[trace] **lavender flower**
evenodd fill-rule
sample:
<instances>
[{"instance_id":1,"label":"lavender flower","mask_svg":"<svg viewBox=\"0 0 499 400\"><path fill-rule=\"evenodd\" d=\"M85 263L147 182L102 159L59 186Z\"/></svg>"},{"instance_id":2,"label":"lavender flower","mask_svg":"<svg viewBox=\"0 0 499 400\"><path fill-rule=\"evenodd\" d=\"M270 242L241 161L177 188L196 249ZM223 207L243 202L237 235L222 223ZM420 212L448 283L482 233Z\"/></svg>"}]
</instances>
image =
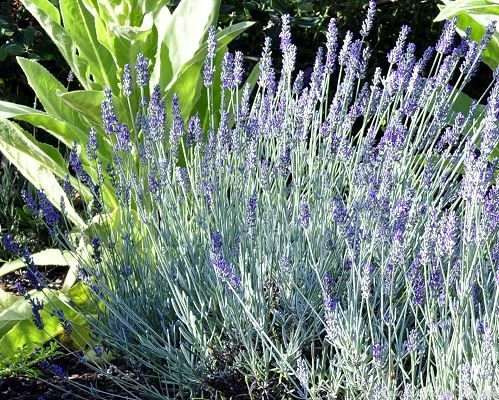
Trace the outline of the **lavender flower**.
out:
<instances>
[{"instance_id":1,"label":"lavender flower","mask_svg":"<svg viewBox=\"0 0 499 400\"><path fill-rule=\"evenodd\" d=\"M136 74L137 72L136 79L136 84L141 87L143 87L147 85L149 81L149 70L148 72L149 64L149 59L143 55L144 54L138 53L135 65Z\"/></svg>"},{"instance_id":2,"label":"lavender flower","mask_svg":"<svg viewBox=\"0 0 499 400\"><path fill-rule=\"evenodd\" d=\"M408 336L406 341L404 342L404 346L406 350L410 353L414 353L423 354L425 350L426 346L425 347L424 339L421 334L417 329L411 329Z\"/></svg>"},{"instance_id":3,"label":"lavender flower","mask_svg":"<svg viewBox=\"0 0 499 400\"><path fill-rule=\"evenodd\" d=\"M485 230L488 234L492 234L499 229L499 186L495 184L489 191L484 201L483 225Z\"/></svg>"},{"instance_id":4,"label":"lavender flower","mask_svg":"<svg viewBox=\"0 0 499 400\"><path fill-rule=\"evenodd\" d=\"M439 40L435 48L437 53L444 54L442 55L448 54L451 50L453 46L454 36L455 36L456 28L457 17L455 17L450 20L446 20L445 25Z\"/></svg>"},{"instance_id":5,"label":"lavender flower","mask_svg":"<svg viewBox=\"0 0 499 400\"><path fill-rule=\"evenodd\" d=\"M132 91L132 84L131 67L129 64L125 64L123 68L122 85L122 92L124 96L128 97L131 95Z\"/></svg>"},{"instance_id":6,"label":"lavender flower","mask_svg":"<svg viewBox=\"0 0 499 400\"><path fill-rule=\"evenodd\" d=\"M379 341L378 341L373 344L372 343L371 349L374 366L377 368L382 368L385 366L387 359L387 349L385 344Z\"/></svg>"},{"instance_id":7,"label":"lavender flower","mask_svg":"<svg viewBox=\"0 0 499 400\"><path fill-rule=\"evenodd\" d=\"M67 377L67 374L62 367L56 364L50 362L46 360L43 360L38 363L39 368L56 376L60 378L64 378Z\"/></svg>"},{"instance_id":8,"label":"lavender flower","mask_svg":"<svg viewBox=\"0 0 499 400\"><path fill-rule=\"evenodd\" d=\"M222 86L223 89L233 89L235 85L234 82L234 56L230 52L226 52L223 57L222 66L221 76Z\"/></svg>"},{"instance_id":9,"label":"lavender flower","mask_svg":"<svg viewBox=\"0 0 499 400\"><path fill-rule=\"evenodd\" d=\"M19 255L20 251L20 246L15 242L14 242L9 234L3 233L2 236L2 243L6 251L14 255Z\"/></svg>"},{"instance_id":10,"label":"lavender flower","mask_svg":"<svg viewBox=\"0 0 499 400\"><path fill-rule=\"evenodd\" d=\"M40 212L49 230L49 232L53 233L59 221L60 216L45 194L42 190L37 190Z\"/></svg>"},{"instance_id":11,"label":"lavender flower","mask_svg":"<svg viewBox=\"0 0 499 400\"><path fill-rule=\"evenodd\" d=\"M164 99L162 99L161 90L159 85L154 85L153 91L150 98L147 109L147 114L145 120L145 126L143 129L148 141L153 142L162 141L165 136L166 112Z\"/></svg>"},{"instance_id":12,"label":"lavender flower","mask_svg":"<svg viewBox=\"0 0 499 400\"><path fill-rule=\"evenodd\" d=\"M212 256L211 262L218 276L232 288L232 289L237 290L240 288L241 282L241 278L236 274L234 266L230 265L220 254L216 256Z\"/></svg>"},{"instance_id":13,"label":"lavender flower","mask_svg":"<svg viewBox=\"0 0 499 400\"><path fill-rule=\"evenodd\" d=\"M437 243L436 251L436 255L442 259L451 258L455 253L458 235L458 223L457 218L455 212L447 212L442 218L439 225L439 233Z\"/></svg>"},{"instance_id":14,"label":"lavender flower","mask_svg":"<svg viewBox=\"0 0 499 400\"><path fill-rule=\"evenodd\" d=\"M336 59L337 44L338 36L338 30L336 26L336 20L333 18L329 20L328 29L326 35L326 59L324 67L327 74L330 74L334 72L334 68Z\"/></svg>"},{"instance_id":15,"label":"lavender flower","mask_svg":"<svg viewBox=\"0 0 499 400\"><path fill-rule=\"evenodd\" d=\"M92 247L93 252L92 254L92 258L96 264L98 264L102 262L102 256L101 243L99 238L98 237L94 237L90 240Z\"/></svg>"},{"instance_id":16,"label":"lavender flower","mask_svg":"<svg viewBox=\"0 0 499 400\"><path fill-rule=\"evenodd\" d=\"M301 70L300 70L297 75L293 84L292 92L297 95L300 95L303 88L304 82L304 72Z\"/></svg>"},{"instance_id":17,"label":"lavender flower","mask_svg":"<svg viewBox=\"0 0 499 400\"><path fill-rule=\"evenodd\" d=\"M218 255L220 255L222 251L223 242L223 238L220 232L216 231L215 231L211 233L211 239L210 237L211 243L210 250L213 254Z\"/></svg>"},{"instance_id":18,"label":"lavender flower","mask_svg":"<svg viewBox=\"0 0 499 400\"><path fill-rule=\"evenodd\" d=\"M43 308L44 303L37 298L33 299L34 298L31 298L28 300L31 306L32 310L32 315L33 313L32 319L35 325L39 330L43 330L44 328L44 324L39 313Z\"/></svg>"},{"instance_id":19,"label":"lavender flower","mask_svg":"<svg viewBox=\"0 0 499 400\"><path fill-rule=\"evenodd\" d=\"M373 269L372 265L368 263L367 263L363 265L362 270L362 274L360 283L361 289L361 295L363 299L368 300L371 295L371 285Z\"/></svg>"},{"instance_id":20,"label":"lavender flower","mask_svg":"<svg viewBox=\"0 0 499 400\"><path fill-rule=\"evenodd\" d=\"M130 133L127 126L123 123L119 123L117 127L116 135L117 139L117 143L114 147L115 151L130 152L132 148L132 145L130 139Z\"/></svg>"},{"instance_id":21,"label":"lavender flower","mask_svg":"<svg viewBox=\"0 0 499 400\"><path fill-rule=\"evenodd\" d=\"M493 359L494 343L495 341L493 332L490 326L486 322L483 329L481 349L481 354L480 354L482 365L482 369L481 374L485 380L491 382L494 376L494 363Z\"/></svg>"},{"instance_id":22,"label":"lavender flower","mask_svg":"<svg viewBox=\"0 0 499 400\"><path fill-rule=\"evenodd\" d=\"M297 362L296 376L300 383L304 391L305 397L307 397L309 384L310 374L309 368L304 359L303 358L299 358Z\"/></svg>"},{"instance_id":23,"label":"lavender flower","mask_svg":"<svg viewBox=\"0 0 499 400\"><path fill-rule=\"evenodd\" d=\"M266 36L264 45L260 62L260 74L258 80L258 85L263 88L272 91L275 87L275 81L274 68L272 67L271 50L271 39Z\"/></svg>"},{"instance_id":24,"label":"lavender flower","mask_svg":"<svg viewBox=\"0 0 499 400\"><path fill-rule=\"evenodd\" d=\"M67 80L68 84L72 82L73 82L75 76L73 70L70 70L67 76Z\"/></svg>"},{"instance_id":25,"label":"lavender flower","mask_svg":"<svg viewBox=\"0 0 499 400\"><path fill-rule=\"evenodd\" d=\"M258 198L256 193L254 193L250 196L246 209L246 220L245 218L247 230L248 229L249 230L253 229L256 225L256 214L257 202Z\"/></svg>"},{"instance_id":26,"label":"lavender flower","mask_svg":"<svg viewBox=\"0 0 499 400\"><path fill-rule=\"evenodd\" d=\"M374 1L369 1L367 15L365 20L363 21L362 26L360 33L363 39L367 37L372 27L374 19L374 17L376 9L376 2Z\"/></svg>"},{"instance_id":27,"label":"lavender flower","mask_svg":"<svg viewBox=\"0 0 499 400\"><path fill-rule=\"evenodd\" d=\"M471 367L468 362L464 362L460 368L460 377L459 394L462 398L467 399L472 399L473 395L476 391L473 387L471 376Z\"/></svg>"},{"instance_id":28,"label":"lavender flower","mask_svg":"<svg viewBox=\"0 0 499 400\"><path fill-rule=\"evenodd\" d=\"M63 310L61 309L56 309L55 311L50 314L53 316L57 316L58 319L64 331L64 335L69 335L73 332L73 327L71 323L66 317Z\"/></svg>"},{"instance_id":29,"label":"lavender flower","mask_svg":"<svg viewBox=\"0 0 499 400\"><path fill-rule=\"evenodd\" d=\"M207 48L207 55L205 61L203 73L203 78L204 86L208 88L212 86L215 69L214 64L213 66L213 61L216 55L217 44L217 40L215 34L215 27L211 26L208 31Z\"/></svg>"},{"instance_id":30,"label":"lavender flower","mask_svg":"<svg viewBox=\"0 0 499 400\"><path fill-rule=\"evenodd\" d=\"M281 152L278 159L277 167L278 173L282 176L286 176L288 175L290 171L291 161L291 150L289 146L288 146L283 149L281 149Z\"/></svg>"},{"instance_id":31,"label":"lavender flower","mask_svg":"<svg viewBox=\"0 0 499 400\"><path fill-rule=\"evenodd\" d=\"M112 97L112 92L109 87L105 86L104 89L104 99L101 105L101 113L103 124L105 131L109 134L115 134L117 130L118 122L118 118L116 114Z\"/></svg>"},{"instance_id":32,"label":"lavender flower","mask_svg":"<svg viewBox=\"0 0 499 400\"><path fill-rule=\"evenodd\" d=\"M294 69L295 62L296 56L296 46L292 43L291 39L290 26L291 17L287 14L282 16L282 29L280 35L279 35L281 40L280 47L282 53L283 59L283 63L282 74L285 75L291 74Z\"/></svg>"},{"instance_id":33,"label":"lavender flower","mask_svg":"<svg viewBox=\"0 0 499 400\"><path fill-rule=\"evenodd\" d=\"M176 175L176 179L180 186L184 194L185 194L189 193L190 189L190 182L189 178L188 171L185 167L176 167L175 169Z\"/></svg>"},{"instance_id":34,"label":"lavender flower","mask_svg":"<svg viewBox=\"0 0 499 400\"><path fill-rule=\"evenodd\" d=\"M315 96L315 99L320 99L322 95L323 81L324 74L323 55L323 51L322 47L319 47L315 59L313 71L311 76L310 89L310 93L311 101Z\"/></svg>"},{"instance_id":35,"label":"lavender flower","mask_svg":"<svg viewBox=\"0 0 499 400\"><path fill-rule=\"evenodd\" d=\"M407 25L403 25L396 43L395 47L388 53L387 58L390 64L397 64L401 59L403 55L404 51L405 44L408 35L411 29Z\"/></svg>"},{"instance_id":36,"label":"lavender flower","mask_svg":"<svg viewBox=\"0 0 499 400\"><path fill-rule=\"evenodd\" d=\"M413 295L413 299L414 303L418 305L423 306L425 301L426 296L425 287L425 281L424 272L422 267L419 261L419 257L412 262L408 271L407 274L410 282Z\"/></svg>"},{"instance_id":37,"label":"lavender flower","mask_svg":"<svg viewBox=\"0 0 499 400\"><path fill-rule=\"evenodd\" d=\"M244 73L244 68L243 63L244 57L242 52L240 51L236 51L234 57L234 63L233 80L234 84L236 87L241 85L243 81Z\"/></svg>"},{"instance_id":38,"label":"lavender flower","mask_svg":"<svg viewBox=\"0 0 499 400\"><path fill-rule=\"evenodd\" d=\"M304 202L302 202L300 206L300 222L301 226L305 229L308 229L310 226L311 215L308 203Z\"/></svg>"},{"instance_id":39,"label":"lavender flower","mask_svg":"<svg viewBox=\"0 0 499 400\"><path fill-rule=\"evenodd\" d=\"M339 65L343 66L347 66L348 56L350 52L350 46L352 42L353 38L353 35L351 31L347 31L344 38L341 50L340 51L338 57L338 61Z\"/></svg>"},{"instance_id":40,"label":"lavender flower","mask_svg":"<svg viewBox=\"0 0 499 400\"><path fill-rule=\"evenodd\" d=\"M90 128L89 136L89 140L86 145L86 150L87 156L89 160L93 160L97 159L97 147L98 149L97 133L96 129L93 127Z\"/></svg>"},{"instance_id":41,"label":"lavender flower","mask_svg":"<svg viewBox=\"0 0 499 400\"><path fill-rule=\"evenodd\" d=\"M197 143L201 141L203 134L200 117L199 118L199 114L196 114L190 118L188 122L186 142L187 147L190 147Z\"/></svg>"}]
</instances>

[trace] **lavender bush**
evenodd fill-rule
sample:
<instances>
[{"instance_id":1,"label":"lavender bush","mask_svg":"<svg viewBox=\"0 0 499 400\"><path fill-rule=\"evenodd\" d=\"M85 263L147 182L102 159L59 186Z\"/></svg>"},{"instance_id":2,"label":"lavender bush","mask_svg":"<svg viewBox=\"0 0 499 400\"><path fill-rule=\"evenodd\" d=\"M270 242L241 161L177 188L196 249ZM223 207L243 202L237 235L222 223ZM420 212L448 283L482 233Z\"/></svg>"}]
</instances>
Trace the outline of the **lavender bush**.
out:
<instances>
[{"instance_id":1,"label":"lavender bush","mask_svg":"<svg viewBox=\"0 0 499 400\"><path fill-rule=\"evenodd\" d=\"M340 41L334 18L330 22L325 49L319 49L309 85L304 85L303 72L293 72L297 48L292 42L288 16L284 16L281 43L283 66L280 76L273 70L269 39L265 42L257 91L252 95L248 87L240 87L241 56L227 53L221 68L207 58L204 79L209 99L213 74L221 73L223 91L220 123L203 133L197 114L185 122L181 117L182 100L174 96L168 117L157 86L149 99L144 99L131 136L122 128L109 102L103 125L113 127L114 153L112 163L96 160L101 180L111 182L122 206L112 214L100 214L115 222L108 226L104 218L88 247L94 262L81 264L78 271L97 307L86 316L92 327L92 347L100 362L93 364L122 385L140 390L140 398L189 398L208 396L256 398L367 399L451 399L496 398L499 392L497 304L499 269L497 158L499 98L498 73L486 94L487 106L482 111L475 102L466 113L452 111L459 90L471 80L495 25L490 25L480 44L466 38L454 44L455 21L448 22L437 45L421 53L409 42L410 28L404 26L392 51L387 56L391 67L384 73L378 68L371 80L365 76L370 52L367 40L376 8L373 1L359 37L348 31ZM136 378L114 368L111 354L128 360ZM70 155L79 178L86 179L74 152ZM177 166L179 154L186 160L186 167ZM85 148L92 153L96 144L90 141ZM217 43L211 35L211 50Z\"/></svg>"}]
</instances>

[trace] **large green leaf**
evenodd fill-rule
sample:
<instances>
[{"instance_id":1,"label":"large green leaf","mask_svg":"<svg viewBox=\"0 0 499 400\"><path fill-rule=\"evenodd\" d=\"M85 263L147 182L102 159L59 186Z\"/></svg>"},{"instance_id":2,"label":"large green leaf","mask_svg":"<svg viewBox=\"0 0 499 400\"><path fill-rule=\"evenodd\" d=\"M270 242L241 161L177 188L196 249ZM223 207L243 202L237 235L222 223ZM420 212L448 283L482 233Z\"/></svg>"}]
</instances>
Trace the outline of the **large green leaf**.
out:
<instances>
[{"instance_id":1,"label":"large green leaf","mask_svg":"<svg viewBox=\"0 0 499 400\"><path fill-rule=\"evenodd\" d=\"M457 30L461 36L464 36L467 27L471 27L471 37L474 41L479 42L483 36L488 25L493 21L499 20L499 1L495 0L457 0L455 1L443 0L444 5L439 5L440 11L439 15L435 19L435 21L441 21L457 17ZM499 33L496 32L492 37L491 43L487 47L482 54L482 59L491 69L495 69L499 64Z\"/></svg>"},{"instance_id":2,"label":"large green leaf","mask_svg":"<svg viewBox=\"0 0 499 400\"><path fill-rule=\"evenodd\" d=\"M47 197L52 204L59 209L61 205L61 198L64 200L67 216L74 223L81 227L87 226L71 205L64 191L58 182L56 178L64 179L68 173L64 159L58 151L53 146L38 142L30 135L16 124L6 119L0 118L0 152L4 154L16 167L36 188L44 190Z\"/></svg>"},{"instance_id":3,"label":"large green leaf","mask_svg":"<svg viewBox=\"0 0 499 400\"><path fill-rule=\"evenodd\" d=\"M69 266L75 260L74 257L70 251L64 250L62 251L58 249L46 249L39 252L35 253L31 255L33 260L34 264L40 266ZM0 276L3 276L19 269L23 268L26 265L22 259L18 259L8 262L4 263L0 269Z\"/></svg>"},{"instance_id":4,"label":"large green leaf","mask_svg":"<svg viewBox=\"0 0 499 400\"><path fill-rule=\"evenodd\" d=\"M50 2L47 0L21 0L21 1L25 8L29 11L42 27L61 53L82 85L86 88L92 88L92 85L84 79L86 75L88 67L88 63L83 58L79 57L71 37L60 24L60 17L56 20L50 15L52 14L46 12L46 3Z\"/></svg>"},{"instance_id":5,"label":"large green leaf","mask_svg":"<svg viewBox=\"0 0 499 400\"><path fill-rule=\"evenodd\" d=\"M16 57L18 62L25 74L31 87L47 113L74 126L79 127L86 125L78 113L68 107L55 95L57 92L64 93L68 90L45 68L35 61L20 57Z\"/></svg>"},{"instance_id":6,"label":"large green leaf","mask_svg":"<svg viewBox=\"0 0 499 400\"><path fill-rule=\"evenodd\" d=\"M71 125L64 121L59 120L52 116L42 111L8 102L0 101L0 118L12 118L21 121L27 122L34 126L42 129L48 132L68 147L71 147L74 141L85 143L88 139L88 134L73 125Z\"/></svg>"},{"instance_id":7,"label":"large green leaf","mask_svg":"<svg viewBox=\"0 0 499 400\"><path fill-rule=\"evenodd\" d=\"M435 21L441 21L452 18L454 16L461 13L476 13L499 14L498 8L499 2L498 0L443 0L444 5L439 5L440 10L440 14L435 18Z\"/></svg>"},{"instance_id":8,"label":"large green leaf","mask_svg":"<svg viewBox=\"0 0 499 400\"><path fill-rule=\"evenodd\" d=\"M95 28L94 17L81 1L69 0L60 0L60 7L66 32L71 36L77 49L79 55L87 61L88 65L88 72L85 79L101 87L104 83L114 91L118 89L117 67L112 56L106 48L98 40Z\"/></svg>"},{"instance_id":9,"label":"large green leaf","mask_svg":"<svg viewBox=\"0 0 499 400\"><path fill-rule=\"evenodd\" d=\"M90 343L89 331L82 316L75 312L72 308L68 306L68 299L63 295L51 290L41 292L34 290L29 292L30 298L37 299L44 302L44 308L39 312L44 325L44 330L38 329L32 321L32 312L30 304L25 298L17 296L21 300L15 301L9 301L10 305L6 308L0 311L0 353L8 359L14 355L16 349L26 347L33 350L56 337L70 347L78 349L83 347L84 342ZM74 330L69 337L64 335L64 330L60 322L56 316L52 314L55 309L62 310L66 318L73 326Z\"/></svg>"},{"instance_id":10,"label":"large green leaf","mask_svg":"<svg viewBox=\"0 0 499 400\"><path fill-rule=\"evenodd\" d=\"M183 0L178 6L167 23L164 23L162 18L166 11L164 11L155 19L155 25L158 32L158 45L153 70L151 76L151 81L160 85L161 87L166 88L172 83L172 78L178 74L180 70L187 62L193 58L203 42L207 31L210 26L216 25L220 4L220 0Z\"/></svg>"}]
</instances>

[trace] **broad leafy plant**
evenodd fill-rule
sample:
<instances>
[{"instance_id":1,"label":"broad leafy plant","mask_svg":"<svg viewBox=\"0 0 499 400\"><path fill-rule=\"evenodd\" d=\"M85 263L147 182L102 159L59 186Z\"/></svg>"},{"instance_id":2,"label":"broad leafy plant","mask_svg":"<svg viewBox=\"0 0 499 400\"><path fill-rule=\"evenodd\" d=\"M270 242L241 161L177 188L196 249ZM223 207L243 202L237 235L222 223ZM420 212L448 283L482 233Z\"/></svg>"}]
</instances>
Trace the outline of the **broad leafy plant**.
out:
<instances>
[{"instance_id":1,"label":"broad leafy plant","mask_svg":"<svg viewBox=\"0 0 499 400\"><path fill-rule=\"evenodd\" d=\"M64 0L59 3L60 10L47 0L36 0L23 2L57 46L84 90L70 91L37 62L22 58L17 59L44 110L43 111L7 102L0 102L0 151L39 189L43 189L52 203L59 208L62 197L68 205L67 213L71 222L81 227L86 224L75 210L71 208L59 181L68 176L68 170L63 154L49 145L37 141L28 133L8 118L27 122L50 133L66 147L72 148L75 143L86 143L91 127L95 129L100 146L98 154L106 160L110 160L112 147L116 142L116 138L104 132L100 119L104 86L115 93L119 93L119 81L123 73L122 65L134 63L138 54L142 54L146 63L153 65L152 76L165 90L162 96L168 100L174 92L184 95L184 109L187 114L195 108L199 98L202 79L200 74L206 52L204 42L208 26L215 24L218 12L219 1L183 0L171 15L168 7L157 1L74 1ZM124 97L112 99L117 110L132 108L131 116L136 114L140 98L149 93L149 88L143 87L141 91L133 94L132 101ZM225 29L216 34L222 48L252 24L245 22ZM107 184L100 188L106 204L112 207L117 205L116 198ZM92 179L97 180L97 169L83 153L81 158ZM80 195L87 200L93 195L88 188L82 188ZM135 121L128 119L126 123L130 128ZM71 183L76 184L74 178L69 176Z\"/></svg>"},{"instance_id":2,"label":"broad leafy plant","mask_svg":"<svg viewBox=\"0 0 499 400\"><path fill-rule=\"evenodd\" d=\"M471 28L470 38L478 42L485 33L489 25L494 21L499 22L499 1L495 0L442 0L443 4L439 5L440 12L434 21L441 21L455 17L457 18L457 30L461 36L465 36L468 28ZM493 70L499 65L499 35L496 31L487 47L482 54L483 61Z\"/></svg>"},{"instance_id":3,"label":"broad leafy plant","mask_svg":"<svg viewBox=\"0 0 499 400\"><path fill-rule=\"evenodd\" d=\"M79 231L86 229L91 221L75 209L69 199L75 198L75 191L84 200L96 199L112 217L106 218L106 223L117 223L118 198L109 182L101 182L96 186L101 165L96 163L83 147L90 137L98 144L98 157L104 164L111 161L113 149L119 143L119 135L102 124L101 114L106 114L101 105L107 94L114 93L107 103L127 118L120 127L134 134L138 131L133 129L142 98L148 96L152 89L146 85L126 96L120 83L126 65L134 64L138 56L145 67L152 66L151 75L164 89L160 95L164 101L170 101L174 92L183 95L182 108L186 115L197 109L204 108L199 103L203 80L202 72L207 50L205 42L208 28L217 22L219 1L183 0L172 14L164 3L155 0L139 1L61 0L58 8L47 0L32 0L22 2L55 43L82 89L70 91L71 81L62 83L37 61L19 57L18 61L44 110L28 107L0 100L0 150L37 189L41 195L59 210L64 203L64 212L69 222ZM0 353L14 357L16 349L43 344L49 338L60 334L60 326L47 324L44 335L37 335L29 310L21 306L21 297L2 292L7 299L0 316L2 337ZM77 280L72 254L53 249L48 249L4 264L0 269L0 276L23 267L29 267L30 261L39 265L67 265L71 267L61 290L44 289L44 295L52 305L60 297L73 297L80 286L73 286ZM215 60L220 61L227 45L252 24L244 21L215 33L220 47ZM70 150L79 152L79 160L89 175L85 185L79 184L68 167L66 156ZM12 120L21 121L46 131L62 144L62 150L36 140L34 136ZM67 318L77 325L79 316L70 312ZM88 241L81 240L82 249L88 247ZM143 78L139 75L135 75L136 81ZM72 187L72 194L65 190Z\"/></svg>"}]
</instances>

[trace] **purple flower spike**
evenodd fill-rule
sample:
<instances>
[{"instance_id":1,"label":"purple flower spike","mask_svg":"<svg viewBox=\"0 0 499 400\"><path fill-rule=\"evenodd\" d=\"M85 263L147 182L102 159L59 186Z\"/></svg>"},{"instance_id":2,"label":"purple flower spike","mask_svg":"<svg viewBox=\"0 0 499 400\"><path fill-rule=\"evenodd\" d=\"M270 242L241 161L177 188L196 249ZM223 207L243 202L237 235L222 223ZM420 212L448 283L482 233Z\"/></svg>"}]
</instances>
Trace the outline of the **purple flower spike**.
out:
<instances>
[{"instance_id":1,"label":"purple flower spike","mask_svg":"<svg viewBox=\"0 0 499 400\"><path fill-rule=\"evenodd\" d=\"M85 147L86 149L87 156L89 160L95 160L97 157L97 151L98 145L97 136L97 132L94 127L90 128L89 136L89 140Z\"/></svg>"},{"instance_id":2,"label":"purple flower spike","mask_svg":"<svg viewBox=\"0 0 499 400\"><path fill-rule=\"evenodd\" d=\"M64 378L67 377L67 374L62 367L56 364L48 362L47 360L43 360L38 363L39 368L56 376L60 378Z\"/></svg>"},{"instance_id":3,"label":"purple flower spike","mask_svg":"<svg viewBox=\"0 0 499 400\"><path fill-rule=\"evenodd\" d=\"M347 64L349 53L349 49L353 39L353 35L351 31L347 31L344 39L343 44L338 56L338 63L342 66L346 66Z\"/></svg>"},{"instance_id":4,"label":"purple flower spike","mask_svg":"<svg viewBox=\"0 0 499 400\"><path fill-rule=\"evenodd\" d=\"M249 230L250 229L254 228L256 225L256 215L257 201L258 199L256 194L255 193L250 196L247 206L246 211L246 226Z\"/></svg>"},{"instance_id":5,"label":"purple flower spike","mask_svg":"<svg viewBox=\"0 0 499 400\"><path fill-rule=\"evenodd\" d=\"M328 29L326 36L326 49L327 49L325 65L325 73L331 74L334 70L334 66L336 59L336 53L338 42L337 44L338 36L338 30L336 26L336 21L333 17L329 22Z\"/></svg>"},{"instance_id":6,"label":"purple flower spike","mask_svg":"<svg viewBox=\"0 0 499 400\"><path fill-rule=\"evenodd\" d=\"M234 83L235 86L239 86L242 84L244 75L244 68L243 64L244 56L242 52L241 51L237 51L235 52L234 61L234 71L233 75Z\"/></svg>"},{"instance_id":7,"label":"purple flower spike","mask_svg":"<svg viewBox=\"0 0 499 400\"><path fill-rule=\"evenodd\" d=\"M270 90L273 90L275 85L275 79L274 68L272 67L271 52L271 39L268 37L266 37L262 54L260 62L260 75L258 81L258 85L263 88Z\"/></svg>"},{"instance_id":8,"label":"purple flower spike","mask_svg":"<svg viewBox=\"0 0 499 400\"><path fill-rule=\"evenodd\" d=\"M129 64L125 64L123 68L122 85L123 85L122 90L124 96L128 97L131 95L132 91L132 84L131 67Z\"/></svg>"},{"instance_id":9,"label":"purple flower spike","mask_svg":"<svg viewBox=\"0 0 499 400\"><path fill-rule=\"evenodd\" d=\"M2 243L5 249L5 250L14 255L19 255L20 251L20 247L17 243L12 240L11 236L5 233L4 233L2 237Z\"/></svg>"},{"instance_id":10,"label":"purple flower spike","mask_svg":"<svg viewBox=\"0 0 499 400\"><path fill-rule=\"evenodd\" d=\"M378 341L371 346L371 350L373 359L374 366L378 368L383 368L386 362L387 356L387 349L385 345L381 342Z\"/></svg>"},{"instance_id":11,"label":"purple flower spike","mask_svg":"<svg viewBox=\"0 0 499 400\"><path fill-rule=\"evenodd\" d=\"M101 105L101 113L103 124L105 131L109 134L115 134L117 129L118 122L118 118L115 111L113 102L111 89L106 86L104 89L104 99Z\"/></svg>"},{"instance_id":12,"label":"purple flower spike","mask_svg":"<svg viewBox=\"0 0 499 400\"><path fill-rule=\"evenodd\" d=\"M31 196L28 192L28 191L24 189L22 190L21 191L21 196L24 201L30 210L34 215L37 215L39 210L36 202Z\"/></svg>"},{"instance_id":13,"label":"purple flower spike","mask_svg":"<svg viewBox=\"0 0 499 400\"><path fill-rule=\"evenodd\" d=\"M279 35L281 40L280 47L283 57L283 66L282 70L283 74L290 74L294 69L297 49L291 40L290 25L291 19L290 15L282 15L282 27L280 35Z\"/></svg>"},{"instance_id":14,"label":"purple flower spike","mask_svg":"<svg viewBox=\"0 0 499 400\"><path fill-rule=\"evenodd\" d=\"M222 62L222 69L221 73L222 87L224 89L232 89L234 86L234 57L232 53L226 52L224 55Z\"/></svg>"},{"instance_id":15,"label":"purple flower spike","mask_svg":"<svg viewBox=\"0 0 499 400\"><path fill-rule=\"evenodd\" d=\"M141 54L139 53L136 60L135 69L137 74L136 79L136 84L139 86L143 87L147 85L149 80L149 74L148 70L149 64L149 59L145 57Z\"/></svg>"},{"instance_id":16,"label":"purple flower spike","mask_svg":"<svg viewBox=\"0 0 499 400\"><path fill-rule=\"evenodd\" d=\"M304 74L303 70L300 70L297 75L293 84L292 91L294 94L299 95L301 94L304 84Z\"/></svg>"},{"instance_id":17,"label":"purple flower spike","mask_svg":"<svg viewBox=\"0 0 499 400\"><path fill-rule=\"evenodd\" d=\"M374 19L374 17L376 9L376 2L374 1L370 1L368 6L368 10L366 18L362 24L362 28L360 32L360 34L363 38L367 37L372 27Z\"/></svg>"},{"instance_id":18,"label":"purple flower spike","mask_svg":"<svg viewBox=\"0 0 499 400\"><path fill-rule=\"evenodd\" d=\"M448 54L451 50L453 46L454 38L456 31L456 27L457 17L455 17L451 20L446 20L445 25L439 40L435 48L437 53L444 54L442 55Z\"/></svg>"},{"instance_id":19,"label":"purple flower spike","mask_svg":"<svg viewBox=\"0 0 499 400\"><path fill-rule=\"evenodd\" d=\"M37 192L39 203L40 211L48 228L50 232L53 232L59 221L59 214L49 200L45 194L42 190L38 190Z\"/></svg>"},{"instance_id":20,"label":"purple flower spike","mask_svg":"<svg viewBox=\"0 0 499 400\"><path fill-rule=\"evenodd\" d=\"M115 146L115 150L120 151L127 152L131 151L132 148L130 140L130 133L125 123L120 123L119 125L118 123L117 134L117 142Z\"/></svg>"},{"instance_id":21,"label":"purple flower spike","mask_svg":"<svg viewBox=\"0 0 499 400\"><path fill-rule=\"evenodd\" d=\"M187 147L191 147L194 144L199 142L202 138L203 132L200 119L199 114L196 114L190 118L188 122L188 127L187 131L188 131L186 142Z\"/></svg>"},{"instance_id":22,"label":"purple flower spike","mask_svg":"<svg viewBox=\"0 0 499 400\"><path fill-rule=\"evenodd\" d=\"M102 256L101 243L99 238L98 237L94 237L91 239L91 243L93 251L92 257L93 261L97 264L102 262Z\"/></svg>"},{"instance_id":23,"label":"purple flower spike","mask_svg":"<svg viewBox=\"0 0 499 400\"><path fill-rule=\"evenodd\" d=\"M308 229L310 225L311 216L309 206L306 202L302 202L300 206L300 221L301 225L304 229Z\"/></svg>"},{"instance_id":24,"label":"purple flower spike","mask_svg":"<svg viewBox=\"0 0 499 400\"><path fill-rule=\"evenodd\" d=\"M35 325L38 329L43 330L44 326L44 324L41 318L39 311L43 309L43 307L44 303L38 299L29 298L29 302L32 308L33 320L33 321Z\"/></svg>"},{"instance_id":25,"label":"purple flower spike","mask_svg":"<svg viewBox=\"0 0 499 400\"><path fill-rule=\"evenodd\" d=\"M410 27L403 25L396 43L395 47L388 53L387 57L390 64L395 64L399 62L403 56L404 52L405 43L410 32Z\"/></svg>"},{"instance_id":26,"label":"purple flower spike","mask_svg":"<svg viewBox=\"0 0 499 400\"><path fill-rule=\"evenodd\" d=\"M216 256L211 259L211 262L218 276L225 282L235 290L239 289L241 283L241 279L238 275L237 277L234 266L228 264L226 260L221 256Z\"/></svg>"},{"instance_id":27,"label":"purple flower spike","mask_svg":"<svg viewBox=\"0 0 499 400\"><path fill-rule=\"evenodd\" d=\"M210 250L213 254L220 255L222 251L223 241L222 233L215 231L211 233L211 241Z\"/></svg>"},{"instance_id":28,"label":"purple flower spike","mask_svg":"<svg viewBox=\"0 0 499 400\"><path fill-rule=\"evenodd\" d=\"M147 126L146 130L148 136L148 140L154 141L163 141L165 134L165 126L167 117L166 114L165 103L162 99L161 91L159 85L155 85L152 92L148 106L147 115L145 119L145 123Z\"/></svg>"},{"instance_id":29,"label":"purple flower spike","mask_svg":"<svg viewBox=\"0 0 499 400\"><path fill-rule=\"evenodd\" d=\"M211 26L208 31L207 48L207 55L205 61L203 73L203 79L205 87L210 87L212 86L215 69L214 64L213 66L213 61L216 55L217 44L216 33L215 27Z\"/></svg>"},{"instance_id":30,"label":"purple flower spike","mask_svg":"<svg viewBox=\"0 0 499 400\"><path fill-rule=\"evenodd\" d=\"M94 188L91 178L88 174L84 169L80 159L77 153L76 144L75 143L69 154L69 162L78 179L86 186L90 188Z\"/></svg>"},{"instance_id":31,"label":"purple flower spike","mask_svg":"<svg viewBox=\"0 0 499 400\"><path fill-rule=\"evenodd\" d=\"M39 271L36 266L29 251L25 248L22 252L23 261L27 269L25 274L25 278L30 281L30 282L37 290L41 290L47 286L44 281L43 276Z\"/></svg>"}]
</instances>

